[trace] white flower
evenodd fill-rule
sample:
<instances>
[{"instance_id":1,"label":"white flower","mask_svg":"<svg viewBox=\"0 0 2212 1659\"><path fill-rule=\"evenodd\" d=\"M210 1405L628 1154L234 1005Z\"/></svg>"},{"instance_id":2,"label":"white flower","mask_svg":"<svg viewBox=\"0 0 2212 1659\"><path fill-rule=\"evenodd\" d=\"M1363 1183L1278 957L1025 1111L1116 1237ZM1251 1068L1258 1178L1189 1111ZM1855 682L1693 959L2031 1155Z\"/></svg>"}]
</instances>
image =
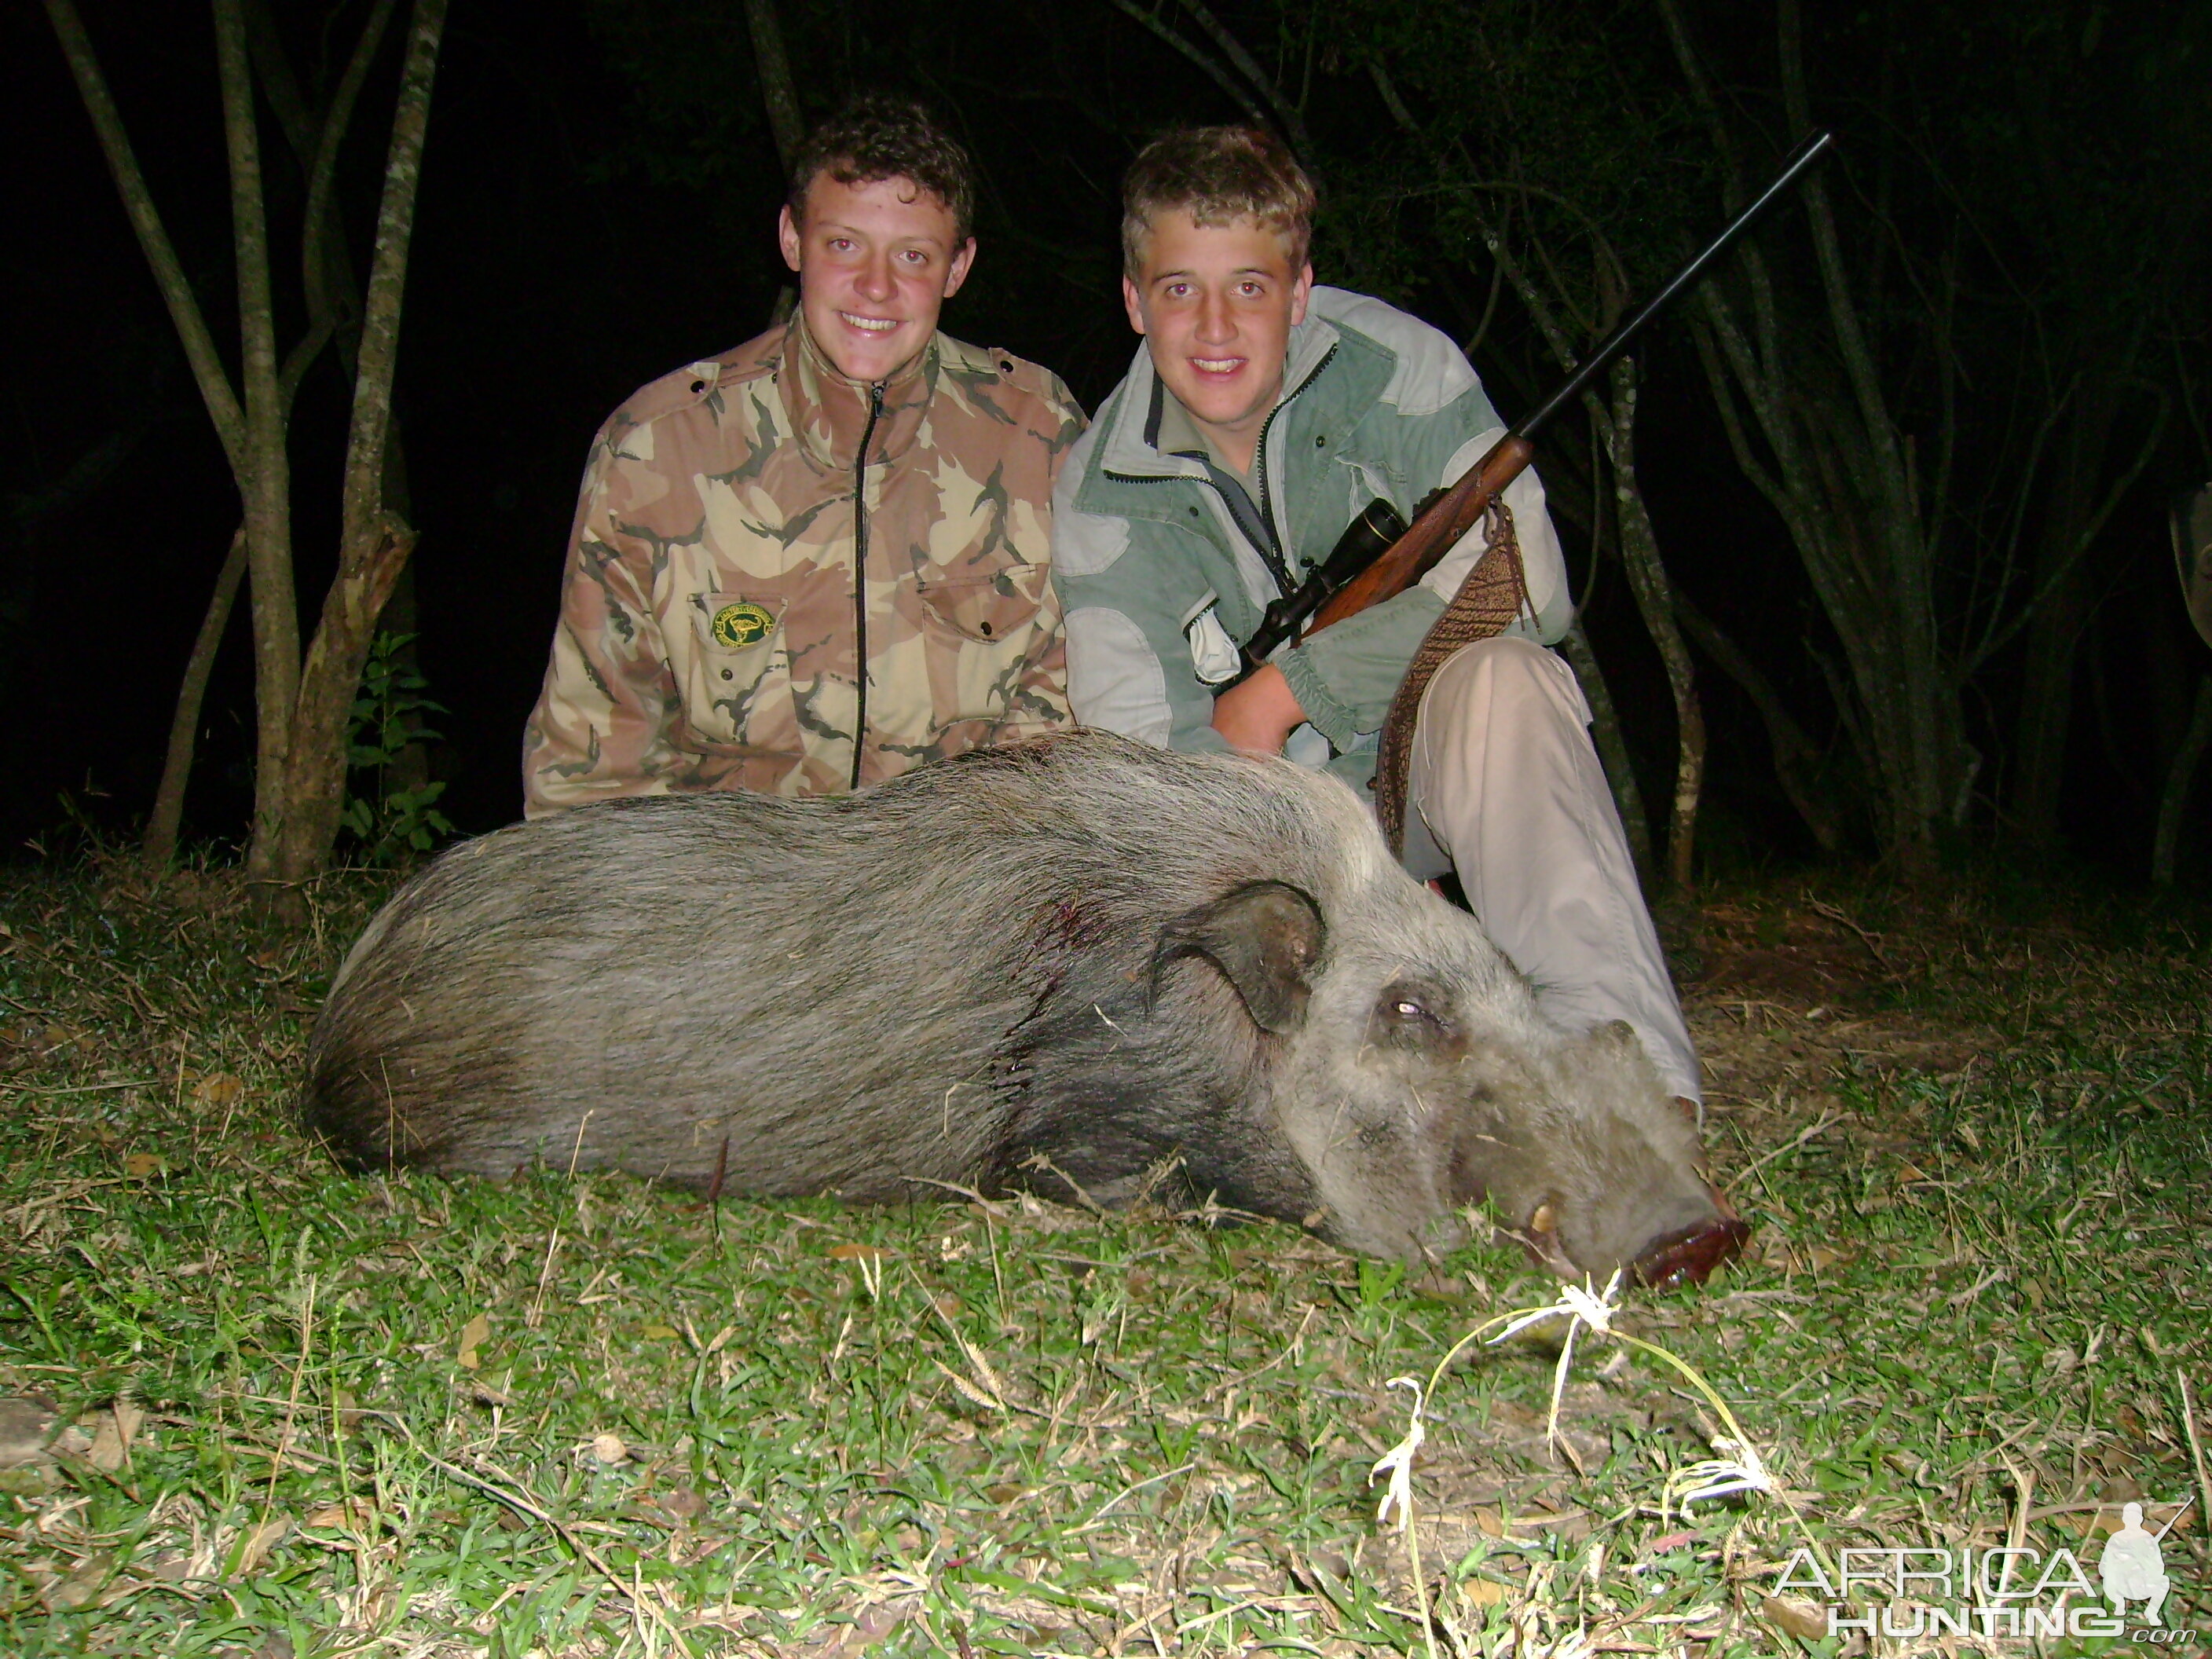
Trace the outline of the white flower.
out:
<instances>
[{"instance_id":1,"label":"white flower","mask_svg":"<svg viewBox=\"0 0 2212 1659\"><path fill-rule=\"evenodd\" d=\"M1369 1484L1388 1473L1389 1484L1376 1513L1378 1523L1389 1521L1394 1505L1397 1508L1401 1531L1410 1528L1413 1516L1410 1477L1413 1459L1426 1437L1421 1417L1425 1395L1420 1382L1410 1376L1389 1379L1387 1388L1407 1388L1414 1395L1408 1431L1405 1437L1372 1467Z\"/></svg>"},{"instance_id":2,"label":"white flower","mask_svg":"<svg viewBox=\"0 0 2212 1659\"><path fill-rule=\"evenodd\" d=\"M1674 1472L1667 1481L1666 1496L1686 1508L1696 1501L1716 1498L1743 1492L1773 1492L1777 1484L1751 1443L1717 1435L1712 1443L1729 1456L1692 1463Z\"/></svg>"},{"instance_id":3,"label":"white flower","mask_svg":"<svg viewBox=\"0 0 2212 1659\"><path fill-rule=\"evenodd\" d=\"M1588 1285L1563 1285L1554 1303L1515 1314L1489 1341L1493 1345L1505 1340L1532 1326L1565 1315L1572 1322L1587 1326L1595 1334L1610 1334L1610 1320L1621 1276L1617 1269L1601 1292Z\"/></svg>"}]
</instances>

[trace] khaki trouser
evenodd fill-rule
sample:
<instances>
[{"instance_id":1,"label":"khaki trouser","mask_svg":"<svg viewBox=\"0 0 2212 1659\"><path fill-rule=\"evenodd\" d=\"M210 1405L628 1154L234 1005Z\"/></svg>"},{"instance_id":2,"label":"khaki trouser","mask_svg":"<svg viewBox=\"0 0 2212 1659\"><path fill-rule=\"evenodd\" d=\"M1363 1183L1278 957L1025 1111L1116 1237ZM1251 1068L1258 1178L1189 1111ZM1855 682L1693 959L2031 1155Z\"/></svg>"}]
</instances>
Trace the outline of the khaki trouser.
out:
<instances>
[{"instance_id":1,"label":"khaki trouser","mask_svg":"<svg viewBox=\"0 0 2212 1659\"><path fill-rule=\"evenodd\" d=\"M1421 880L1454 871L1485 931L1534 987L1540 1012L1556 1024L1579 1030L1618 1018L1633 1026L1673 1093L1701 1102L1698 1064L1641 890L1609 789L1587 732L1590 714L1569 665L1546 649L1521 638L1498 637L1466 647L1443 663L1423 694L1412 753L1404 863Z\"/></svg>"}]
</instances>

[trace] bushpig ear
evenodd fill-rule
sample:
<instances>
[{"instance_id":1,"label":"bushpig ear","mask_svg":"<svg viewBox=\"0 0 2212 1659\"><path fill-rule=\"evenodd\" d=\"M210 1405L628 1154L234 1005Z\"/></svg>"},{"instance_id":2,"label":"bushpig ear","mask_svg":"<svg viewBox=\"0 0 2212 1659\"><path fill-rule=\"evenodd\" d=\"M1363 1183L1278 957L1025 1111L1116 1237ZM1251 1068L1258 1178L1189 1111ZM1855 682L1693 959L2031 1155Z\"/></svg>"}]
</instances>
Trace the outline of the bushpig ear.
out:
<instances>
[{"instance_id":1,"label":"bushpig ear","mask_svg":"<svg viewBox=\"0 0 2212 1659\"><path fill-rule=\"evenodd\" d=\"M1201 956L1213 963L1237 991L1253 1020L1263 1029L1277 1035L1294 1029L1302 1022L1310 987L1310 970L1322 951L1326 931L1319 908L1307 893L1285 884L1269 881L1249 884L1177 918L1164 928L1152 958L1154 988L1166 967L1183 957Z\"/></svg>"}]
</instances>

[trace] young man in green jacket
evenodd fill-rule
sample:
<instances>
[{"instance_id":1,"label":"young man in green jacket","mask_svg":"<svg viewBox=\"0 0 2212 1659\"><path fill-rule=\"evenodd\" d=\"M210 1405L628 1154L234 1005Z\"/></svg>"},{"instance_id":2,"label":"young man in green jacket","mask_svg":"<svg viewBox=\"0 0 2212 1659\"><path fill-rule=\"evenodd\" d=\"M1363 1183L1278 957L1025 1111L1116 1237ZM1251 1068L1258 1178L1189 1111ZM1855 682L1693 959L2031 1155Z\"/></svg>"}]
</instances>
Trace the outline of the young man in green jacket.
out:
<instances>
[{"instance_id":1,"label":"young man in green jacket","mask_svg":"<svg viewBox=\"0 0 2212 1659\"><path fill-rule=\"evenodd\" d=\"M1376 735L1416 648L1484 549L1480 526L1420 584L1292 647L1218 698L1267 604L1327 554L1352 519L1379 495L1403 512L1473 465L1504 430L1477 378L1449 337L1376 299L1314 285L1308 255L1315 193L1294 159L1263 131L1210 127L1168 134L1139 155L1125 181L1123 298L1145 349L1066 462L1054 493L1052 570L1066 616L1071 705L1079 721L1181 750L1281 751L1363 785L1374 770ZM1589 713L1570 668L1547 649L1572 620L1565 567L1535 475L1525 472L1504 497L1515 515L1529 602L1505 635L1462 648L1439 670L1423 696L1413 750L1404 860L1419 878L1455 871L1487 933L1534 983L1546 1015L1570 1029L1627 1019L1675 1094L1701 1099L1698 1063L1587 729Z\"/></svg>"}]
</instances>

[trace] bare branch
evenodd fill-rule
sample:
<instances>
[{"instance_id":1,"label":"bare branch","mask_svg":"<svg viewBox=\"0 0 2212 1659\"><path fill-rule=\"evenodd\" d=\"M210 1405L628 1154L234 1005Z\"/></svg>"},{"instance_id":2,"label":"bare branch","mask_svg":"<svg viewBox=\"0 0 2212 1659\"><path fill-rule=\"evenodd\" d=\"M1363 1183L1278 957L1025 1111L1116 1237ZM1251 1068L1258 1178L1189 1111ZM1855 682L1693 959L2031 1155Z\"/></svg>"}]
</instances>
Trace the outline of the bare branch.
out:
<instances>
[{"instance_id":1,"label":"bare branch","mask_svg":"<svg viewBox=\"0 0 2212 1659\"><path fill-rule=\"evenodd\" d=\"M1217 19L1202 0L1182 0L1200 26L1246 79L1274 108L1279 126L1297 154L1310 156L1312 149L1298 109L1234 34Z\"/></svg>"},{"instance_id":2,"label":"bare branch","mask_svg":"<svg viewBox=\"0 0 2212 1659\"><path fill-rule=\"evenodd\" d=\"M361 88L394 9L394 0L377 0L326 112L311 167L302 244L302 265L311 319L328 317L335 311L334 299L350 311L360 308L350 264L331 241L333 187L337 155L351 119ZM334 275L339 289L335 297L330 290Z\"/></svg>"},{"instance_id":3,"label":"bare branch","mask_svg":"<svg viewBox=\"0 0 2212 1659\"><path fill-rule=\"evenodd\" d=\"M1215 58L1168 25L1159 15L1131 0L1112 0L1115 7L1203 71L1248 114L1255 125L1267 127L1274 125L1251 94Z\"/></svg>"},{"instance_id":4,"label":"bare branch","mask_svg":"<svg viewBox=\"0 0 2212 1659\"><path fill-rule=\"evenodd\" d=\"M46 11L59 40L125 209L179 335L202 397L242 490L247 466L245 416L197 301L170 243L73 0L45 0Z\"/></svg>"},{"instance_id":5,"label":"bare branch","mask_svg":"<svg viewBox=\"0 0 2212 1659\"><path fill-rule=\"evenodd\" d=\"M173 860L185 792L196 749L198 725L211 670L246 567L246 534L242 522L232 539L182 675L167 742L163 770L141 842L142 854L152 863L166 866Z\"/></svg>"},{"instance_id":6,"label":"bare branch","mask_svg":"<svg viewBox=\"0 0 2212 1659\"><path fill-rule=\"evenodd\" d=\"M1980 649L1959 669L1961 678L1970 676L2007 645L2063 585L2092 550L2096 538L2120 502L2156 453L2172 411L2172 399L2163 388L2151 383L2138 383L2159 401L2159 410L2131 462L2115 477L2102 502L2082 523L2070 548L2054 563L2035 592L2003 626L1988 634Z\"/></svg>"}]
</instances>

